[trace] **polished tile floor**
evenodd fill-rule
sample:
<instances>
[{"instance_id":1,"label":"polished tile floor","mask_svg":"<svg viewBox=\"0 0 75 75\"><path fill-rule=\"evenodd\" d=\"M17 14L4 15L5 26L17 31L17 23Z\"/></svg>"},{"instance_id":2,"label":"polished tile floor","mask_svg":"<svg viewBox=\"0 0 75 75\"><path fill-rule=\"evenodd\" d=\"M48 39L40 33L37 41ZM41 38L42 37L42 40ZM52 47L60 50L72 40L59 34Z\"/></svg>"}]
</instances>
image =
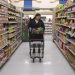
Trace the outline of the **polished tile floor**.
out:
<instances>
[{"instance_id":1,"label":"polished tile floor","mask_svg":"<svg viewBox=\"0 0 75 75\"><path fill-rule=\"evenodd\" d=\"M6 64L0 71L0 75L75 75L75 73L70 66L66 60L56 46L52 41L52 40L51 36L45 36L45 56L42 63L39 63L37 60L36 63L32 63L30 58L29 55L29 47L28 43L22 43L21 45L17 50Z\"/></svg>"}]
</instances>

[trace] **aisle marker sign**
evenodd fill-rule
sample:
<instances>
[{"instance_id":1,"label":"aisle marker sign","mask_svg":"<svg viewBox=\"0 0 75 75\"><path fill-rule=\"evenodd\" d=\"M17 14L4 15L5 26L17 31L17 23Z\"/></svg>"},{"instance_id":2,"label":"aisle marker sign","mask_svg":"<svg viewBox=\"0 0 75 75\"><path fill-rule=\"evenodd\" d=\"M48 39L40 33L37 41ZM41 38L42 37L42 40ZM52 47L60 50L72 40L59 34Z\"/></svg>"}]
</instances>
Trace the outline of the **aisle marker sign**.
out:
<instances>
[{"instance_id":1,"label":"aisle marker sign","mask_svg":"<svg viewBox=\"0 0 75 75\"><path fill-rule=\"evenodd\" d=\"M59 0L60 5L61 4L64 4L68 1L66 0Z\"/></svg>"},{"instance_id":2,"label":"aisle marker sign","mask_svg":"<svg viewBox=\"0 0 75 75\"><path fill-rule=\"evenodd\" d=\"M24 0L24 10L31 10L32 8L32 0Z\"/></svg>"}]
</instances>

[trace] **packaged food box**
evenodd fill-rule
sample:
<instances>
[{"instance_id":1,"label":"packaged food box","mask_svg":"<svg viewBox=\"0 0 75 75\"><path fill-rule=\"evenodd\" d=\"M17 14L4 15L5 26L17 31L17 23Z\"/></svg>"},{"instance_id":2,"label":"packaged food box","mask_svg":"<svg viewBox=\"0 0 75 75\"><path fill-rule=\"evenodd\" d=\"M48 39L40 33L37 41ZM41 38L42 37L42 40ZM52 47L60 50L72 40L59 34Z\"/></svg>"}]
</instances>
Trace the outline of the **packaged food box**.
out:
<instances>
[{"instance_id":1,"label":"packaged food box","mask_svg":"<svg viewBox=\"0 0 75 75\"><path fill-rule=\"evenodd\" d=\"M70 9L69 7L68 11L72 11L71 7Z\"/></svg>"},{"instance_id":2,"label":"packaged food box","mask_svg":"<svg viewBox=\"0 0 75 75\"><path fill-rule=\"evenodd\" d=\"M2 28L1 30L0 28L0 34L4 33L3 32Z\"/></svg>"},{"instance_id":3,"label":"packaged food box","mask_svg":"<svg viewBox=\"0 0 75 75\"><path fill-rule=\"evenodd\" d=\"M4 57L5 56L4 51L0 51L0 63Z\"/></svg>"},{"instance_id":4,"label":"packaged food box","mask_svg":"<svg viewBox=\"0 0 75 75\"><path fill-rule=\"evenodd\" d=\"M8 58L10 54L9 47L10 46L4 48L5 54Z\"/></svg>"},{"instance_id":5,"label":"packaged food box","mask_svg":"<svg viewBox=\"0 0 75 75\"><path fill-rule=\"evenodd\" d=\"M72 6L72 11L75 11L75 5L73 8Z\"/></svg>"},{"instance_id":6,"label":"packaged food box","mask_svg":"<svg viewBox=\"0 0 75 75\"><path fill-rule=\"evenodd\" d=\"M0 37L0 41L3 40L3 36L1 34Z\"/></svg>"},{"instance_id":7,"label":"packaged food box","mask_svg":"<svg viewBox=\"0 0 75 75\"><path fill-rule=\"evenodd\" d=\"M4 44L7 44L7 42L8 44L7 39L2 40L4 41Z\"/></svg>"},{"instance_id":8,"label":"packaged food box","mask_svg":"<svg viewBox=\"0 0 75 75\"><path fill-rule=\"evenodd\" d=\"M1 49L4 45L4 41L1 41L0 43L0 47Z\"/></svg>"},{"instance_id":9,"label":"packaged food box","mask_svg":"<svg viewBox=\"0 0 75 75\"><path fill-rule=\"evenodd\" d=\"M0 29L4 28L3 27L3 24L0 24Z\"/></svg>"},{"instance_id":10,"label":"packaged food box","mask_svg":"<svg viewBox=\"0 0 75 75\"><path fill-rule=\"evenodd\" d=\"M3 35L2 36L3 39L7 39L7 34L5 34Z\"/></svg>"}]
</instances>

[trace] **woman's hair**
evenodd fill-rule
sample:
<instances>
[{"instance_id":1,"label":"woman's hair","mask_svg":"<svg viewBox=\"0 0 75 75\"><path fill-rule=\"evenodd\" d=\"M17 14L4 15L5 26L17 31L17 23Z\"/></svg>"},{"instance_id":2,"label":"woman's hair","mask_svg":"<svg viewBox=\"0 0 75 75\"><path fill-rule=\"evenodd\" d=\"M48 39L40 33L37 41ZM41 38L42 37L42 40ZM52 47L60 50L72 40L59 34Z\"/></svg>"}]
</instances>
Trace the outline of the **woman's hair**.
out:
<instances>
[{"instance_id":1,"label":"woman's hair","mask_svg":"<svg viewBox=\"0 0 75 75\"><path fill-rule=\"evenodd\" d=\"M37 16L41 16L41 14L37 13L34 18L34 20Z\"/></svg>"}]
</instances>

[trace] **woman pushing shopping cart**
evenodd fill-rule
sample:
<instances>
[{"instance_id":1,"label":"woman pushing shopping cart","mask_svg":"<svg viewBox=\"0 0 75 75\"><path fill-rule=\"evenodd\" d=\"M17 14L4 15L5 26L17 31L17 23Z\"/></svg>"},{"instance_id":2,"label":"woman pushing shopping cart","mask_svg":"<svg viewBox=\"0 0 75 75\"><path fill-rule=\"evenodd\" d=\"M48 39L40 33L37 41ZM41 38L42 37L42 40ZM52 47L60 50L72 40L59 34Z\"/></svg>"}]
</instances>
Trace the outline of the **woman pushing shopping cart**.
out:
<instances>
[{"instance_id":1,"label":"woman pushing shopping cart","mask_svg":"<svg viewBox=\"0 0 75 75\"><path fill-rule=\"evenodd\" d=\"M44 33L45 27L43 21L41 19L41 15L38 13L37 13L34 18L30 20L28 27L29 27L29 43L30 49L30 53L29 53L31 58L33 59L33 62L35 62L35 58L39 58L40 63L41 61L44 56Z\"/></svg>"}]
</instances>

